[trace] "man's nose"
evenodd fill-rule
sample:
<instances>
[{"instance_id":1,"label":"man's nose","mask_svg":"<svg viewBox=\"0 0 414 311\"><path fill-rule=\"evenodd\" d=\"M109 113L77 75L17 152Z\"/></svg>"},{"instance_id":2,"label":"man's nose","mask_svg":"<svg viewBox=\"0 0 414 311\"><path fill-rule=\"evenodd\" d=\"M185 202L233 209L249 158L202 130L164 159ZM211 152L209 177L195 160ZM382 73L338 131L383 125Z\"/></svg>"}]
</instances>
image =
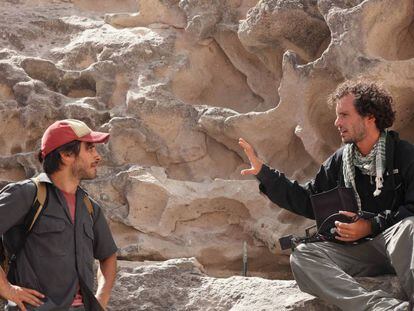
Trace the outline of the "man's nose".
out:
<instances>
[{"instance_id":1,"label":"man's nose","mask_svg":"<svg viewBox=\"0 0 414 311\"><path fill-rule=\"evenodd\" d=\"M96 161L101 161L102 159L102 158L98 151L95 149L95 156L94 157Z\"/></svg>"},{"instance_id":2,"label":"man's nose","mask_svg":"<svg viewBox=\"0 0 414 311\"><path fill-rule=\"evenodd\" d=\"M334 124L337 128L340 124L339 117L337 117L334 122Z\"/></svg>"}]
</instances>

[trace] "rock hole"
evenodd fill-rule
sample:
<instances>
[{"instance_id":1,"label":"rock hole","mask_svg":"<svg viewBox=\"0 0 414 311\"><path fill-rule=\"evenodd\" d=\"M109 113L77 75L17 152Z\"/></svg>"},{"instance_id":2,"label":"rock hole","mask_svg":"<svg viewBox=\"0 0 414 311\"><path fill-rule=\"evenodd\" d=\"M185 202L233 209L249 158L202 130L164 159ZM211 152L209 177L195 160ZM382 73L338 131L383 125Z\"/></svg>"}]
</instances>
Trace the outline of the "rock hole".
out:
<instances>
[{"instance_id":1,"label":"rock hole","mask_svg":"<svg viewBox=\"0 0 414 311\"><path fill-rule=\"evenodd\" d=\"M90 77L83 77L73 81L73 83L69 85L63 93L65 95L72 98L93 97L97 96L96 95L96 81Z\"/></svg>"}]
</instances>

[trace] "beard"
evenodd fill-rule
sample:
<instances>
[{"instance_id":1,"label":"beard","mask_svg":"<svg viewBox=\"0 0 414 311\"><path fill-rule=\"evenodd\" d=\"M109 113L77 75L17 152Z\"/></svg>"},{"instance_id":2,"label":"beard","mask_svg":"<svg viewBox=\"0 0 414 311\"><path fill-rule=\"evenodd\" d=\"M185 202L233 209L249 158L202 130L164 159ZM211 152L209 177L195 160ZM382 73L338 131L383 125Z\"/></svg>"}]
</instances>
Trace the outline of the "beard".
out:
<instances>
[{"instance_id":1,"label":"beard","mask_svg":"<svg viewBox=\"0 0 414 311\"><path fill-rule=\"evenodd\" d=\"M92 166L92 164L78 163L76 163L72 168L72 174L80 180L91 180L96 178L97 174L96 166Z\"/></svg>"},{"instance_id":2,"label":"beard","mask_svg":"<svg viewBox=\"0 0 414 311\"><path fill-rule=\"evenodd\" d=\"M351 134L347 137L341 137L342 142L346 144L350 144L353 143L355 144L363 140L366 136L366 128L365 124L361 122L361 123L355 125L351 127L351 131L348 130L347 132Z\"/></svg>"}]
</instances>

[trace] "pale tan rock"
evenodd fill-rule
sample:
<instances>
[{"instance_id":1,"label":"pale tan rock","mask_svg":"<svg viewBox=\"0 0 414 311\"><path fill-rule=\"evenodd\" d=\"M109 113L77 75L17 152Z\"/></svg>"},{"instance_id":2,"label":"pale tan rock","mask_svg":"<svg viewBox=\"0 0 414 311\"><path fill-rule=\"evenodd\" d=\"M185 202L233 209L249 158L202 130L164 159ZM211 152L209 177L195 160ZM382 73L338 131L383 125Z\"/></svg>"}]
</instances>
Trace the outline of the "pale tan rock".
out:
<instances>
[{"instance_id":1,"label":"pale tan rock","mask_svg":"<svg viewBox=\"0 0 414 311\"><path fill-rule=\"evenodd\" d=\"M174 1L166 1L150 0L148 1L140 1L138 11L137 13L116 13L108 14L104 17L106 22L116 27L146 27L152 24L165 24L177 28L184 28L186 24L186 19L184 13L178 7L177 3ZM115 4L114 8L118 8Z\"/></svg>"},{"instance_id":2,"label":"pale tan rock","mask_svg":"<svg viewBox=\"0 0 414 311\"><path fill-rule=\"evenodd\" d=\"M267 98L267 103L262 99L258 97L256 92L250 88L243 73L236 69L233 64L228 61L227 55L224 54L221 47L213 40L209 41L209 44L203 45L196 45L190 41L188 36L179 36L176 41L175 48L178 51L187 51L181 55L183 64L177 71L171 81L171 86L173 94L183 101L190 104L215 106L228 108L239 112L258 111L264 110L271 100ZM263 80L270 80L265 75ZM268 95L264 92L263 97Z\"/></svg>"},{"instance_id":3,"label":"pale tan rock","mask_svg":"<svg viewBox=\"0 0 414 311\"><path fill-rule=\"evenodd\" d=\"M146 99L130 94L127 101L127 112L135 116L141 120L143 125L152 133L152 144L159 145L156 151L158 160L164 165L168 165L171 163L179 163L195 161L205 156L206 152L205 138L203 133L196 129L197 110L191 107L173 99L168 104L164 101L159 102L152 99Z\"/></svg>"},{"instance_id":4,"label":"pale tan rock","mask_svg":"<svg viewBox=\"0 0 414 311\"><path fill-rule=\"evenodd\" d=\"M204 39L212 36L216 30L216 26L221 20L223 16L224 10L225 1L209 0L193 1L181 0L179 4L181 9L186 13L188 22L186 27L186 31L187 31L195 36L199 39Z\"/></svg>"},{"instance_id":5,"label":"pale tan rock","mask_svg":"<svg viewBox=\"0 0 414 311\"><path fill-rule=\"evenodd\" d=\"M103 0L99 2L99 6L94 0L72 0L71 2L76 6L82 9L87 10L102 12L114 12L112 11L133 12L138 9L138 4L136 0Z\"/></svg>"},{"instance_id":6,"label":"pale tan rock","mask_svg":"<svg viewBox=\"0 0 414 311\"><path fill-rule=\"evenodd\" d=\"M217 179L200 183L169 179L163 169L154 167L150 169L131 167L128 171L87 185L90 193L100 189L106 194L105 201L110 207L107 215L113 220L124 224L125 226L113 226L122 258L151 258L159 260L174 257L187 257L193 254L205 265L208 272L217 275L227 275L240 270L243 240L247 242L252 274L261 275L266 274L284 278L289 277L288 258L280 250L276 242L278 238L276 231L284 233L299 230L300 225L287 225L285 213L268 205L264 197L260 196L256 190L256 181L229 181ZM124 202L124 206L113 207L113 201ZM280 265L276 272L274 267L276 261ZM275 258L273 252L283 256Z\"/></svg>"},{"instance_id":7,"label":"pale tan rock","mask_svg":"<svg viewBox=\"0 0 414 311\"><path fill-rule=\"evenodd\" d=\"M246 19L241 22L238 32L239 37L244 46L250 51L261 56L263 62L268 66L269 70L280 70L280 65L281 55L287 50L293 50L306 62L316 59L326 47L329 40L329 30L324 20L318 10L316 2L307 0L299 1L288 1L271 0L260 2L247 13Z\"/></svg>"},{"instance_id":8,"label":"pale tan rock","mask_svg":"<svg viewBox=\"0 0 414 311\"><path fill-rule=\"evenodd\" d=\"M247 111L264 111L276 107L279 100L279 96L277 90L277 86L279 82L279 75L272 72L265 66L255 54L247 52L241 44L236 33L224 30L216 33L214 37L217 42L228 58L234 67L246 76L246 81L249 87L253 92L255 96L262 98L262 100L254 109L250 109ZM242 112L237 106L234 110ZM242 106L242 101L239 101L239 105Z\"/></svg>"}]
</instances>

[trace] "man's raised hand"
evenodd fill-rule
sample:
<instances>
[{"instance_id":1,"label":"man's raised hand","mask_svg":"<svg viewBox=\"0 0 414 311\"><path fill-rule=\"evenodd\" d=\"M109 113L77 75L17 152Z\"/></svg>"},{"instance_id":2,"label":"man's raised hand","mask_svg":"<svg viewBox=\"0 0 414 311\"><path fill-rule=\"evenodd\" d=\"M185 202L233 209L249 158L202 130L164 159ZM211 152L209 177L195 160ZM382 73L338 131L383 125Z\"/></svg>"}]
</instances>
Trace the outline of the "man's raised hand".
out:
<instances>
[{"instance_id":1,"label":"man's raised hand","mask_svg":"<svg viewBox=\"0 0 414 311\"><path fill-rule=\"evenodd\" d=\"M241 175L257 175L260 171L262 167L263 163L263 161L258 158L253 147L242 138L239 138L239 144L243 149L250 162L251 168L249 169L245 169L241 171Z\"/></svg>"}]
</instances>

